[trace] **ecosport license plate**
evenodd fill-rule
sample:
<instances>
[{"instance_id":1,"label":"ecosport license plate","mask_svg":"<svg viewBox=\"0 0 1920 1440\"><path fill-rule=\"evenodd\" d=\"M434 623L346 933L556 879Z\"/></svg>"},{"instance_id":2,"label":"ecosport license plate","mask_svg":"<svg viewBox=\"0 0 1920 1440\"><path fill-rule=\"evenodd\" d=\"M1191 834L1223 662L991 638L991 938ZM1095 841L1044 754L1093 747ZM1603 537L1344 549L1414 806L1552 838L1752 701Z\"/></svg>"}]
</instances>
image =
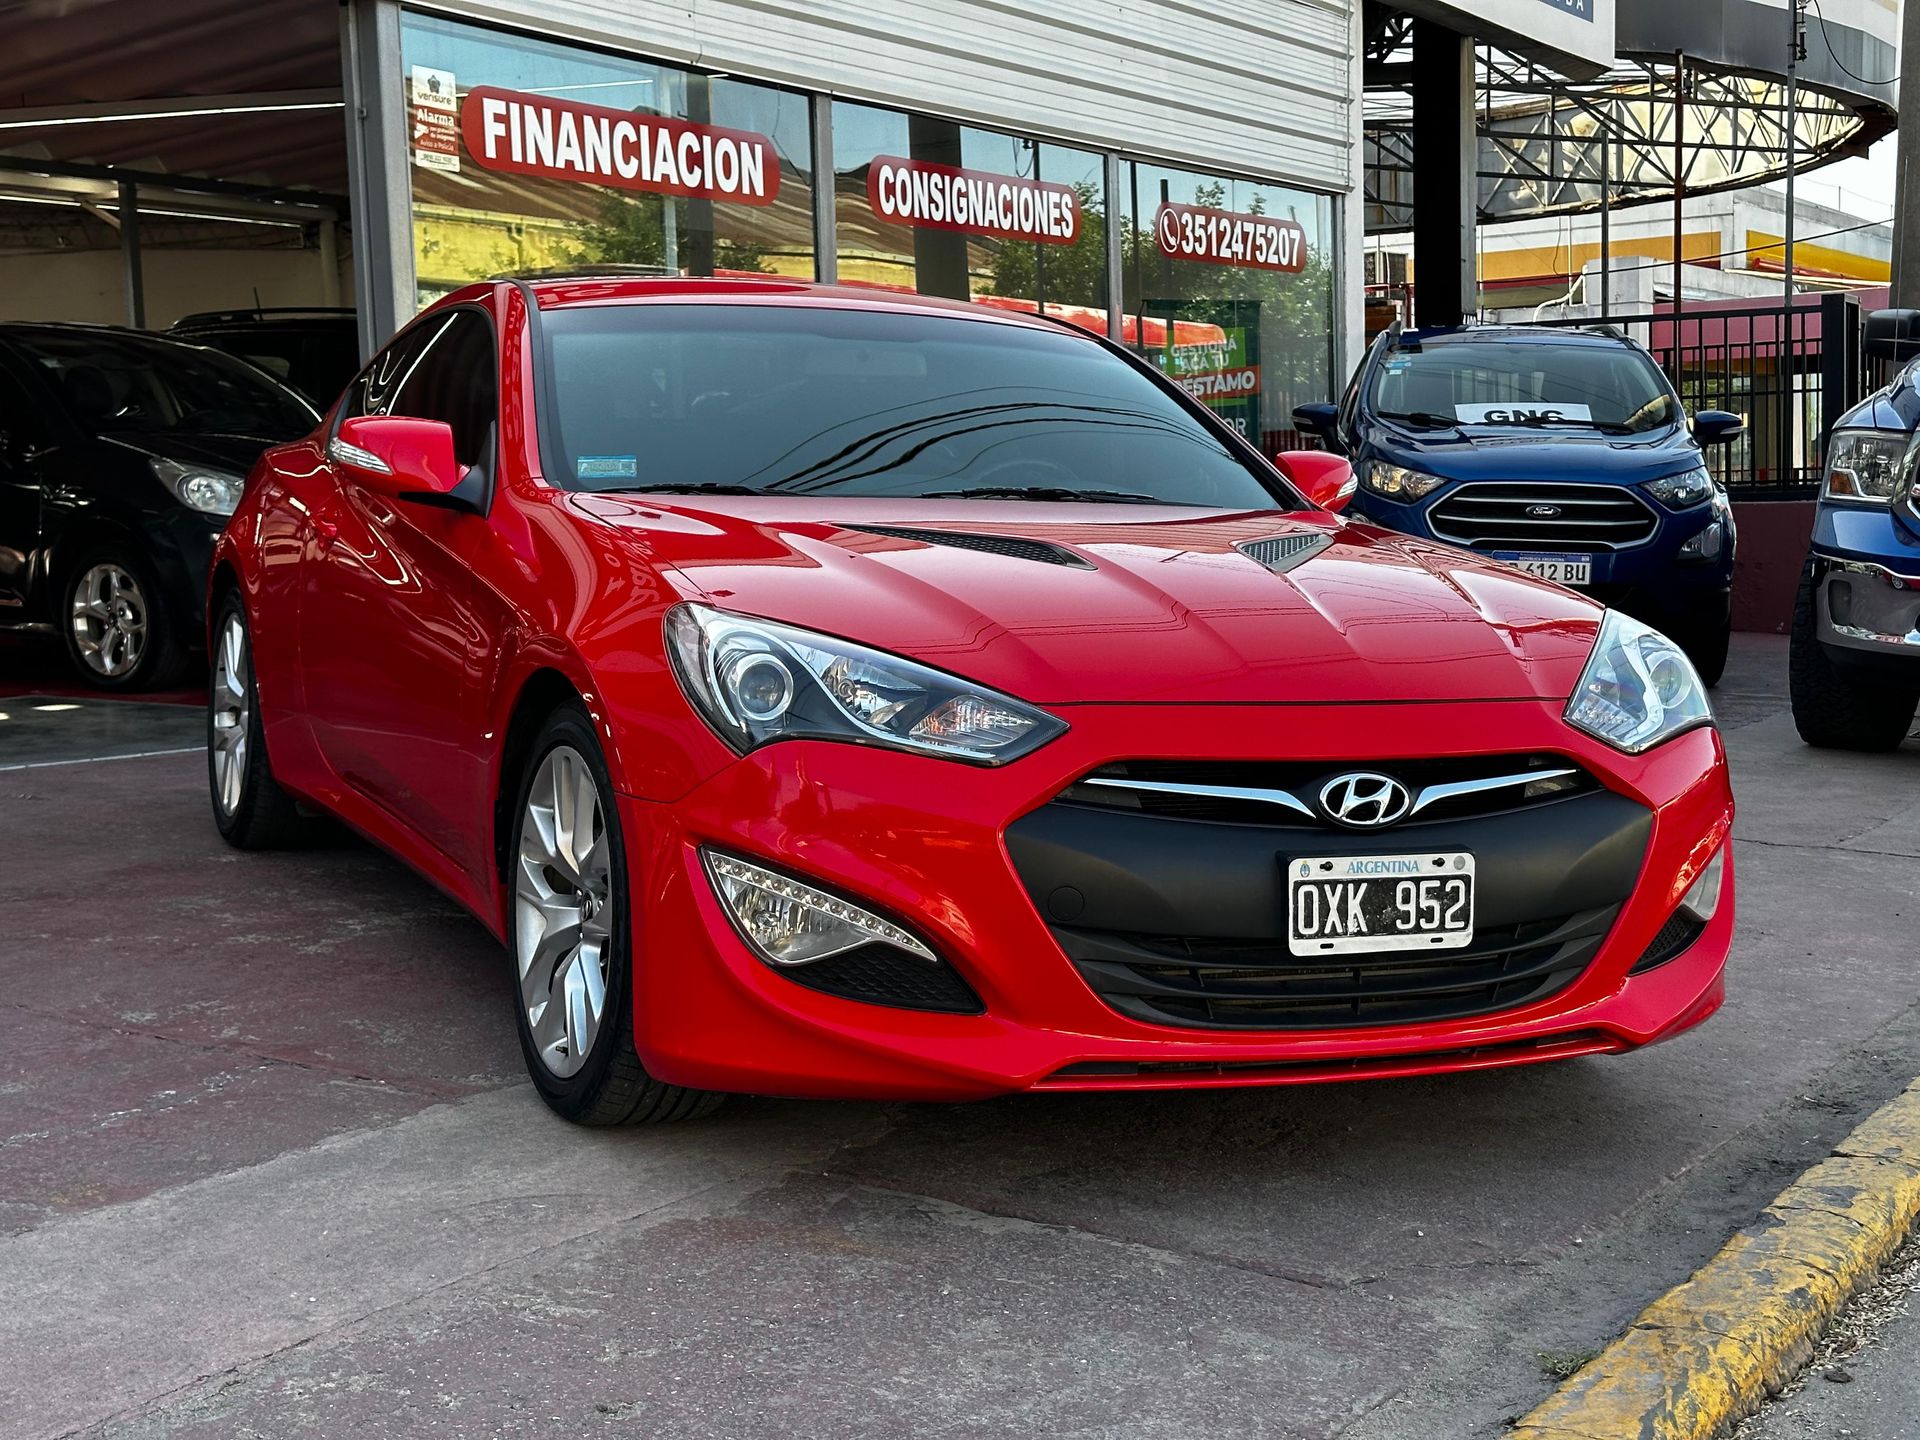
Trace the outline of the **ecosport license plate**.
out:
<instances>
[{"instance_id":1,"label":"ecosport license plate","mask_svg":"<svg viewBox=\"0 0 1920 1440\"><path fill-rule=\"evenodd\" d=\"M1590 556L1579 554L1560 554L1509 552L1496 551L1493 557L1539 578L1568 586L1590 585L1592 579L1592 562Z\"/></svg>"},{"instance_id":2,"label":"ecosport license plate","mask_svg":"<svg viewBox=\"0 0 1920 1440\"><path fill-rule=\"evenodd\" d=\"M1283 858L1288 878L1289 952L1300 957L1463 948L1471 943L1474 931L1475 865L1473 854L1460 852L1430 853L1382 856Z\"/></svg>"}]
</instances>

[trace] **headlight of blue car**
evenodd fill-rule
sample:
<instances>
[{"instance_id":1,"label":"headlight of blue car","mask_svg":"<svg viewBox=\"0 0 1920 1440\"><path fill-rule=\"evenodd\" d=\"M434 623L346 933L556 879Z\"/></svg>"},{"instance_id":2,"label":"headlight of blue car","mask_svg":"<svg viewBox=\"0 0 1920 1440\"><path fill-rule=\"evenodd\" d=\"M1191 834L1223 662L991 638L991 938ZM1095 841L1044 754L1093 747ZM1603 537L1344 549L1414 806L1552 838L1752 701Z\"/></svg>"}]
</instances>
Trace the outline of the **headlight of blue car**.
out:
<instances>
[{"instance_id":1,"label":"headlight of blue car","mask_svg":"<svg viewBox=\"0 0 1920 1440\"><path fill-rule=\"evenodd\" d=\"M1709 471L1703 466L1698 466L1692 470L1646 483L1641 487L1664 504L1675 509L1686 509L1702 503L1713 495L1716 487Z\"/></svg>"},{"instance_id":2,"label":"headlight of blue car","mask_svg":"<svg viewBox=\"0 0 1920 1440\"><path fill-rule=\"evenodd\" d=\"M1447 482L1444 478L1404 467L1373 461L1364 463L1359 467L1359 477L1363 486L1373 493L1402 502L1417 501Z\"/></svg>"},{"instance_id":3,"label":"headlight of blue car","mask_svg":"<svg viewBox=\"0 0 1920 1440\"><path fill-rule=\"evenodd\" d=\"M1829 443L1823 498L1887 504L1898 494L1911 469L1911 453L1916 438L1903 432L1857 430L1836 432Z\"/></svg>"}]
</instances>

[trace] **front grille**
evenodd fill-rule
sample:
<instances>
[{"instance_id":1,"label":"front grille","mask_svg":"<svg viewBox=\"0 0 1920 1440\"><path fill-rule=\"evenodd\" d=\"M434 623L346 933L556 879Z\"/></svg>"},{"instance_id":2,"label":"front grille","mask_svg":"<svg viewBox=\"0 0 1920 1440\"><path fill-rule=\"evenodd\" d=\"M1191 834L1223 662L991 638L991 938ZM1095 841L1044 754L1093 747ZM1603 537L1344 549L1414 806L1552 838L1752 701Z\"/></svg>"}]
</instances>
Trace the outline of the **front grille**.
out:
<instances>
[{"instance_id":1,"label":"front grille","mask_svg":"<svg viewBox=\"0 0 1920 1440\"><path fill-rule=\"evenodd\" d=\"M1096 568L1090 560L1063 546L1031 538L898 526L872 525L847 525L845 530L933 546L943 546L1055 565L1090 570Z\"/></svg>"},{"instance_id":2,"label":"front grille","mask_svg":"<svg viewBox=\"0 0 1920 1440\"><path fill-rule=\"evenodd\" d=\"M1091 987L1116 1011L1146 1023L1203 1028L1281 1030L1336 1029L1462 1019L1513 1009L1550 997L1574 981L1593 959L1619 911L1617 904L1555 919L1480 931L1469 948L1440 955L1421 952L1355 956L1340 960L1292 957L1282 940L1203 939L1126 934L1055 927L1054 935Z\"/></svg>"},{"instance_id":3,"label":"front grille","mask_svg":"<svg viewBox=\"0 0 1920 1440\"><path fill-rule=\"evenodd\" d=\"M806 987L843 998L896 1008L962 1014L981 1014L985 1006L964 979L943 962L936 965L886 945L874 944L804 965L779 968L778 973Z\"/></svg>"},{"instance_id":4,"label":"front grille","mask_svg":"<svg viewBox=\"0 0 1920 1440\"><path fill-rule=\"evenodd\" d=\"M1629 973L1635 975L1644 974L1676 959L1694 944L1706 930L1705 924L1686 912L1677 910L1657 934L1640 959L1634 964Z\"/></svg>"},{"instance_id":5,"label":"front grille","mask_svg":"<svg viewBox=\"0 0 1920 1440\"><path fill-rule=\"evenodd\" d=\"M1437 537L1479 549L1606 551L1637 545L1651 538L1659 522L1653 510L1626 488L1601 485L1538 484L1530 482L1480 482L1461 486L1437 503L1429 513L1429 523ZM1560 510L1557 517L1533 512L1548 508Z\"/></svg>"},{"instance_id":6,"label":"front grille","mask_svg":"<svg viewBox=\"0 0 1920 1440\"><path fill-rule=\"evenodd\" d=\"M1060 795L1058 803L1198 821L1277 828L1329 828L1317 805L1318 792L1330 779L1357 772L1382 773L1402 782L1415 797L1434 796L1396 829L1505 814L1591 793L1601 787L1594 777L1566 756L1532 754L1331 763L1323 761L1130 761L1106 766L1082 778ZM1510 779L1510 785L1442 794L1443 787L1488 785Z\"/></svg>"}]
</instances>

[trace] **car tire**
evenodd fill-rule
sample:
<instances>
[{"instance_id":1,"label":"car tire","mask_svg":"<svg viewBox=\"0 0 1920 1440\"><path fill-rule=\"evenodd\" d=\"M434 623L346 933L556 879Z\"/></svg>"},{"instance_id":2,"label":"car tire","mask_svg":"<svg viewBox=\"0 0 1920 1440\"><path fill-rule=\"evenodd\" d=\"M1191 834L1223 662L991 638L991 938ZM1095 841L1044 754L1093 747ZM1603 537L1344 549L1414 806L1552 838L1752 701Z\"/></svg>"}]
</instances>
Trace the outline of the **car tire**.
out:
<instances>
[{"instance_id":1,"label":"car tire","mask_svg":"<svg viewBox=\"0 0 1920 1440\"><path fill-rule=\"evenodd\" d=\"M71 668L86 683L104 691L129 692L161 688L178 681L186 668L187 650L177 622L151 566L130 545L116 542L87 548L62 574L58 622Z\"/></svg>"},{"instance_id":2,"label":"car tire","mask_svg":"<svg viewBox=\"0 0 1920 1440\"><path fill-rule=\"evenodd\" d=\"M1682 647L1698 673L1703 684L1710 688L1718 686L1724 676L1729 657L1731 625L1729 621L1711 629L1699 631L1690 635Z\"/></svg>"},{"instance_id":3,"label":"car tire","mask_svg":"<svg viewBox=\"0 0 1920 1440\"><path fill-rule=\"evenodd\" d=\"M1801 582L1794 608L1790 645L1790 699L1797 730L1805 743L1822 748L1875 752L1891 751L1901 745L1912 727L1920 692L1862 683L1832 661L1818 635L1812 576L1805 576Z\"/></svg>"},{"instance_id":4,"label":"car tire","mask_svg":"<svg viewBox=\"0 0 1920 1440\"><path fill-rule=\"evenodd\" d=\"M237 849L250 850L277 848L303 837L308 825L273 775L265 740L252 659L252 637L241 593L229 592L216 610L212 653L209 658L208 759L210 798L216 826L224 839Z\"/></svg>"},{"instance_id":5,"label":"car tire","mask_svg":"<svg viewBox=\"0 0 1920 1440\"><path fill-rule=\"evenodd\" d=\"M634 929L624 843L609 773L589 716L571 703L554 711L536 739L519 780L509 830L507 931L517 1026L529 1074L545 1103L566 1120L588 1126L664 1123L696 1118L713 1110L724 1096L660 1082L648 1073L635 1050L633 991Z\"/></svg>"}]
</instances>

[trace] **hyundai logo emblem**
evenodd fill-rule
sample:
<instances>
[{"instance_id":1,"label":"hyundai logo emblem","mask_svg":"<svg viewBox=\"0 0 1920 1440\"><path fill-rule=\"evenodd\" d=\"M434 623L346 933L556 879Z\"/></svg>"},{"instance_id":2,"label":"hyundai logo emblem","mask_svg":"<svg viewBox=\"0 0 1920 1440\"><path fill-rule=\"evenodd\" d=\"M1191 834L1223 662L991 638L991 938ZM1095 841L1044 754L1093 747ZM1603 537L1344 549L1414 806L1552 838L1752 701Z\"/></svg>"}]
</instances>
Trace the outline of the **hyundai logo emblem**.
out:
<instances>
[{"instance_id":1,"label":"hyundai logo emblem","mask_svg":"<svg viewBox=\"0 0 1920 1440\"><path fill-rule=\"evenodd\" d=\"M1541 519L1556 519L1561 517L1564 512L1561 506L1549 504L1535 504L1528 507L1526 512L1529 517Z\"/></svg>"},{"instance_id":2,"label":"hyundai logo emblem","mask_svg":"<svg viewBox=\"0 0 1920 1440\"><path fill-rule=\"evenodd\" d=\"M1336 823L1353 828L1376 828L1392 825L1406 816L1412 806L1412 796L1406 786L1391 777L1377 773L1363 772L1341 776L1327 782L1318 793L1323 812Z\"/></svg>"}]
</instances>

